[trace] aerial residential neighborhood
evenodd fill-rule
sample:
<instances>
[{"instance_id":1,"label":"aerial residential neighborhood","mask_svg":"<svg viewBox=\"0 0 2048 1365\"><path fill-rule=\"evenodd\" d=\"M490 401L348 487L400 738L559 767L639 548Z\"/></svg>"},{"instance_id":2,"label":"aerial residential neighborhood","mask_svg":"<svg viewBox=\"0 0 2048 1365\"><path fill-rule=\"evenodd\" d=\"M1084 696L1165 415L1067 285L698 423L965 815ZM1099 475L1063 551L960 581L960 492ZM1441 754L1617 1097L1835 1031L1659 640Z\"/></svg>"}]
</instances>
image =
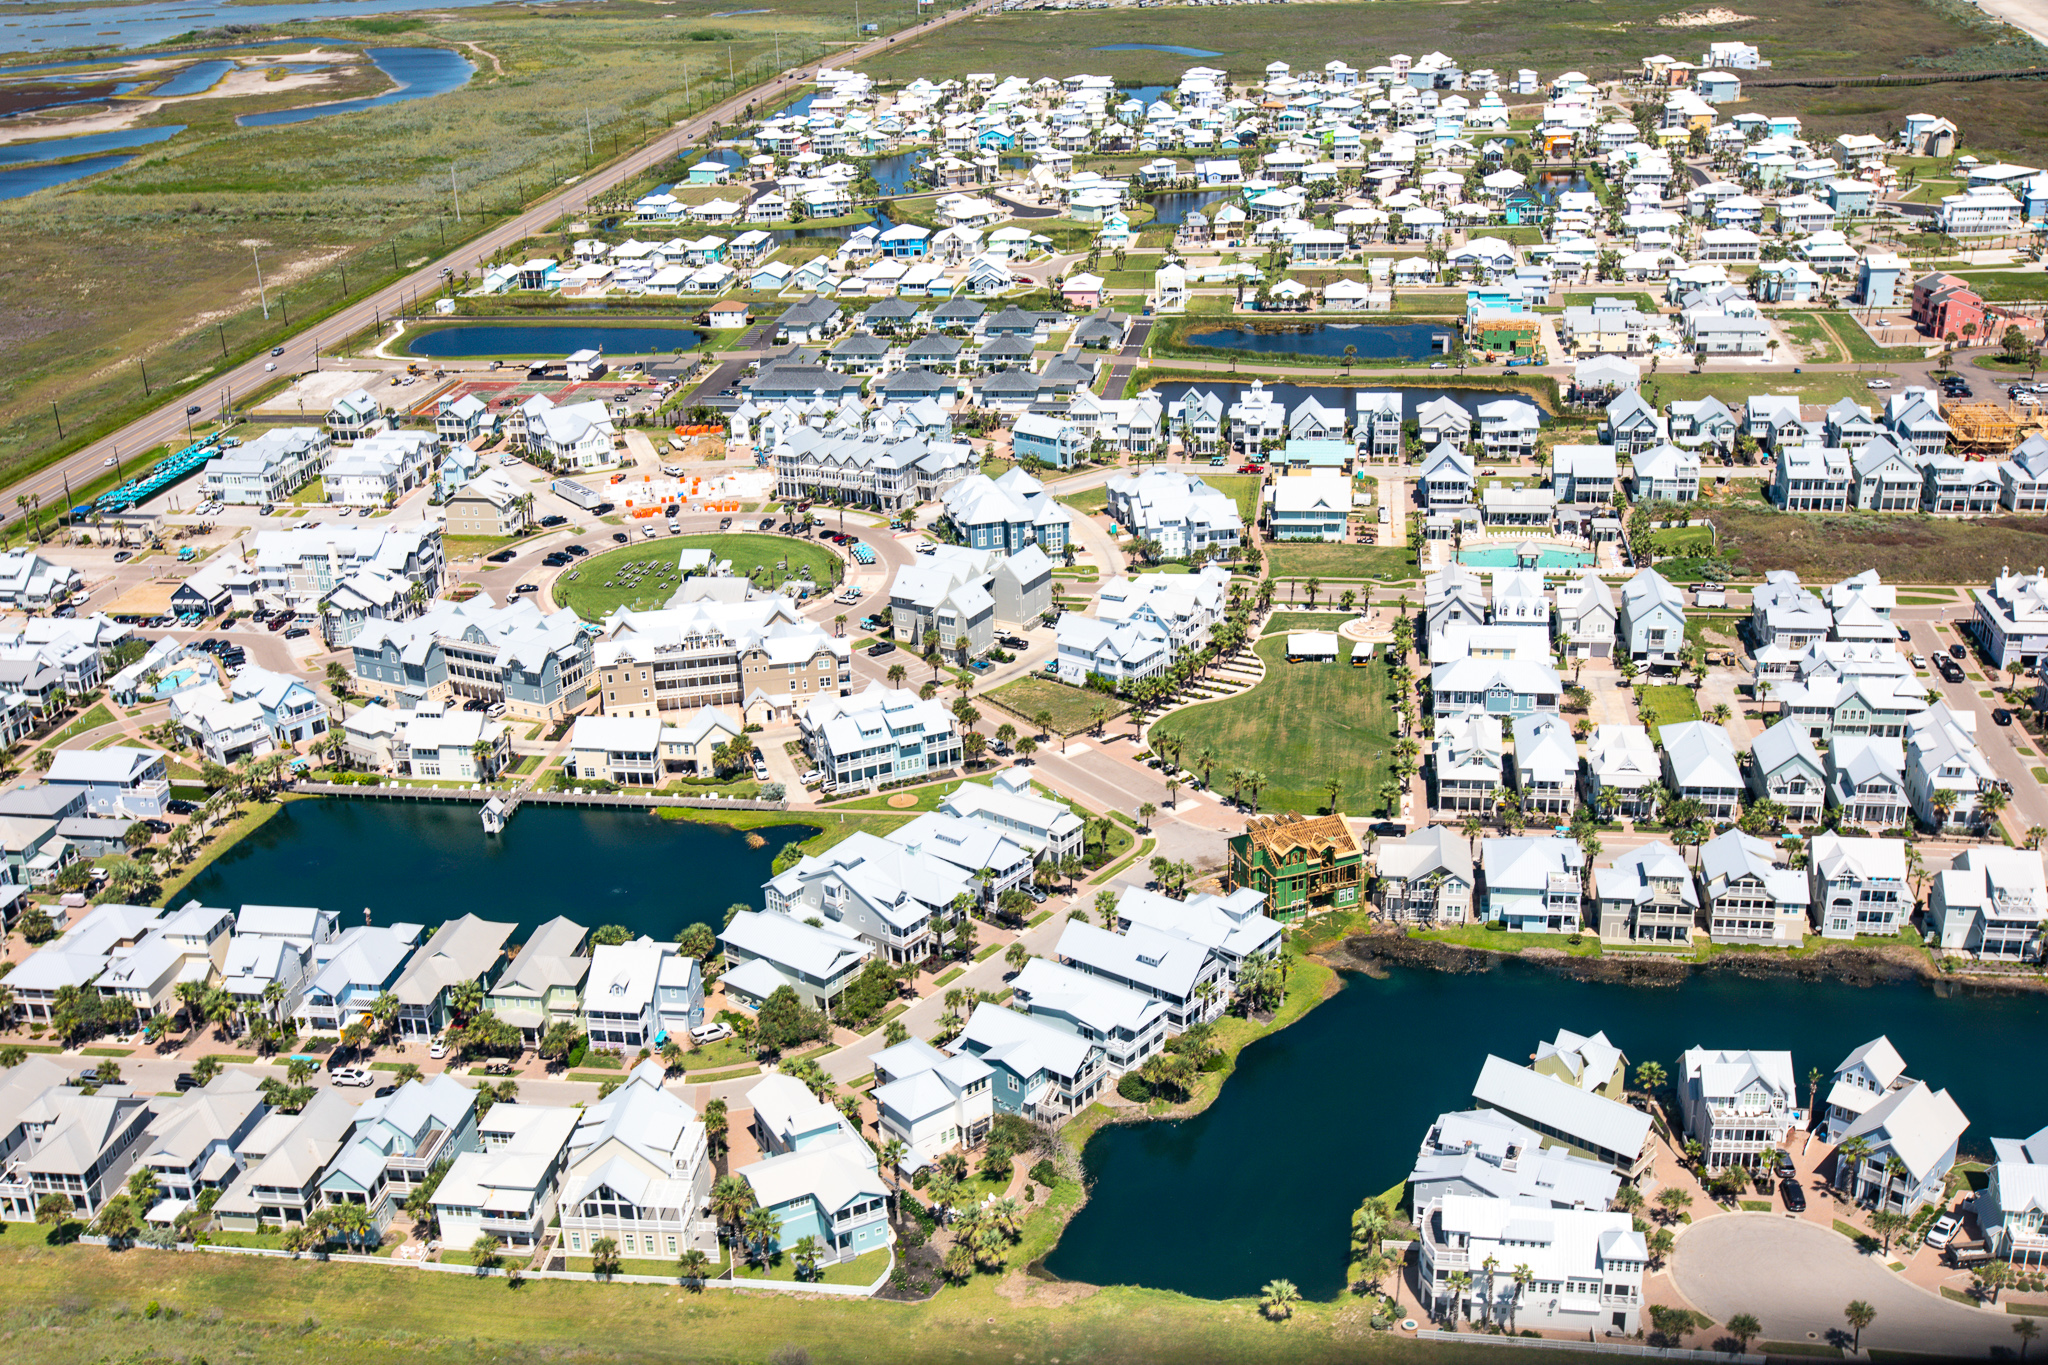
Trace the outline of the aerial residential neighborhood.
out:
<instances>
[{"instance_id":1,"label":"aerial residential neighborhood","mask_svg":"<svg viewBox=\"0 0 2048 1365\"><path fill-rule=\"evenodd\" d=\"M1039 0L652 15L467 1L417 16L149 15L120 0L71 25L27 10L0 35L0 214L21 214L18 394L0 406L0 1254L23 1358L371 1356L391 1350L709 1360L1414 1357L1518 1345L1580 1357L2025 1359L2048 1292L2048 1106L2025 1078L2048 972L2048 147L2030 118L2048 33L2034 0L1550 14L1280 0Z\"/></svg>"}]
</instances>

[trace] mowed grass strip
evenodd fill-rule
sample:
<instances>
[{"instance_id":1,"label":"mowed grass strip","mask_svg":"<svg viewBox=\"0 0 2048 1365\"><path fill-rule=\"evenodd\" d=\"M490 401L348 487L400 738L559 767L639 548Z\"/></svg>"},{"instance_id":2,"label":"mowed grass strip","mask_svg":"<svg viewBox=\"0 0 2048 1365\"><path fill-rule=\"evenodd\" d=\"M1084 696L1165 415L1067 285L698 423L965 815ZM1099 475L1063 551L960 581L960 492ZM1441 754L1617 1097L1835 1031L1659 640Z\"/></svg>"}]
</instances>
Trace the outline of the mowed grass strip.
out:
<instances>
[{"instance_id":1,"label":"mowed grass strip","mask_svg":"<svg viewBox=\"0 0 2048 1365\"><path fill-rule=\"evenodd\" d=\"M661 607L683 581L676 569L679 551L690 548L711 550L715 560L730 560L734 576L745 578L765 568L764 583L773 588L791 577L803 582L800 570L810 568L809 582L822 590L836 584L842 561L821 545L795 538L762 534L712 534L685 536L661 536L592 556L564 570L552 589L557 604L571 608L586 620L598 621L620 607L647 610Z\"/></svg>"},{"instance_id":2,"label":"mowed grass strip","mask_svg":"<svg viewBox=\"0 0 2048 1365\"><path fill-rule=\"evenodd\" d=\"M1350 667L1351 643L1340 640L1338 663L1287 663L1284 635L1261 640L1256 648L1268 671L1259 685L1234 697L1177 711L1156 723L1155 730L1184 743L1185 762L1192 766L1205 748L1215 752L1211 789L1228 793L1233 768L1263 772L1269 782L1257 799L1261 810L1315 813L1326 806L1325 781L1339 778L1338 809L1365 811L1389 773L1394 724L1387 669L1380 660L1365 668Z\"/></svg>"}]
</instances>

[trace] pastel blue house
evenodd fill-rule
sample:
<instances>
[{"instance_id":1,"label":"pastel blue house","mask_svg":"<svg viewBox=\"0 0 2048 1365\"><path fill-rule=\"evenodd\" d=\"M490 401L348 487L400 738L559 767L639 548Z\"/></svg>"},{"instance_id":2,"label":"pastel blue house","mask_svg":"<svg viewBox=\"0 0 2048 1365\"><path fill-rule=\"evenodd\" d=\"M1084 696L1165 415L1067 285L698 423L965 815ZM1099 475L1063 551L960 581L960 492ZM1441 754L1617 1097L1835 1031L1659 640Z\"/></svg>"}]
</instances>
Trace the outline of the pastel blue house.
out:
<instances>
[{"instance_id":1,"label":"pastel blue house","mask_svg":"<svg viewBox=\"0 0 2048 1365\"><path fill-rule=\"evenodd\" d=\"M881 254L886 257L913 258L925 255L929 246L930 231L916 224L899 224L882 233L878 240Z\"/></svg>"},{"instance_id":2,"label":"pastel blue house","mask_svg":"<svg viewBox=\"0 0 2048 1365\"><path fill-rule=\"evenodd\" d=\"M1070 467L1087 449L1089 440L1077 425L1069 421L1043 414L1027 413L1017 419L1013 433L1013 450L1020 463L1027 457L1035 457L1044 464L1063 469Z\"/></svg>"},{"instance_id":3,"label":"pastel blue house","mask_svg":"<svg viewBox=\"0 0 2048 1365\"><path fill-rule=\"evenodd\" d=\"M977 142L980 147L986 150L1010 151L1014 149L1016 144L1015 135L1003 129L990 129L979 135Z\"/></svg>"},{"instance_id":4,"label":"pastel blue house","mask_svg":"<svg viewBox=\"0 0 2048 1365\"><path fill-rule=\"evenodd\" d=\"M799 1080L777 1073L764 1078L746 1097L755 1110L753 1130L765 1158L735 1172L752 1186L758 1205L775 1215L782 1225L775 1244L785 1254L806 1237L816 1237L827 1249L826 1262L845 1260L889 1246L891 1236L887 1220L888 1188L879 1175L875 1153L834 1108L817 1100Z\"/></svg>"},{"instance_id":5,"label":"pastel blue house","mask_svg":"<svg viewBox=\"0 0 2048 1365\"><path fill-rule=\"evenodd\" d=\"M357 1111L352 1134L319 1180L320 1202L328 1207L356 1203L367 1206L380 1232L394 1212L429 1175L437 1163L477 1149L476 1091L444 1073L428 1081L410 1081L391 1095L366 1101Z\"/></svg>"}]
</instances>

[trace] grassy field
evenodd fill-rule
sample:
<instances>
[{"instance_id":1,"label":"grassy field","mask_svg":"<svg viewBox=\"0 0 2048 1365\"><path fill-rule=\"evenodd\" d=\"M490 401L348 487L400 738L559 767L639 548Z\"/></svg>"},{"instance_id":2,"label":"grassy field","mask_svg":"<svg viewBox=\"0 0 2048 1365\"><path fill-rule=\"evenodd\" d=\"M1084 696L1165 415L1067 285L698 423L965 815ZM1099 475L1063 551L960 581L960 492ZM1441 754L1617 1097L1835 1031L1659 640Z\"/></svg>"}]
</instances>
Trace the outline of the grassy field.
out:
<instances>
[{"instance_id":1,"label":"grassy field","mask_svg":"<svg viewBox=\"0 0 2048 1365\"><path fill-rule=\"evenodd\" d=\"M1641 696L1641 708L1647 716L1654 716L1660 734L1663 726L1701 719L1696 695L1690 688L1679 685L1646 685L1638 689Z\"/></svg>"},{"instance_id":2,"label":"grassy field","mask_svg":"<svg viewBox=\"0 0 2048 1365\"><path fill-rule=\"evenodd\" d=\"M1106 723L1128 709L1114 697L1067 685L1046 677L1028 676L1017 679L983 695L991 702L1028 720L1042 713L1050 713L1052 717L1051 731L1054 736L1077 734L1090 726L1096 707L1107 707Z\"/></svg>"},{"instance_id":3,"label":"grassy field","mask_svg":"<svg viewBox=\"0 0 2048 1365\"><path fill-rule=\"evenodd\" d=\"M1189 759L1209 747L1217 756L1211 785L1220 792L1231 789L1225 775L1234 768L1262 771L1270 783L1257 798L1261 810L1313 812L1324 809L1328 800L1323 784L1333 775L1342 781L1337 808L1360 812L1377 803L1377 788L1386 779L1393 721L1384 663L1357 670L1349 665L1351 642L1339 641L1340 657L1336 664L1287 664L1284 637L1263 639L1256 647L1268 670L1260 685L1235 697L1182 710L1156 722L1158 731L1184 741Z\"/></svg>"},{"instance_id":4,"label":"grassy field","mask_svg":"<svg viewBox=\"0 0 2048 1365\"><path fill-rule=\"evenodd\" d=\"M618 0L597 12L490 6L417 18L322 19L316 27L251 28L237 37L295 36L334 64L321 85L294 89L258 80L253 93L174 100L130 126L184 125L186 130L113 171L0 205L0 318L12 381L0 399L0 477L11 477L60 446L52 400L73 442L189 383L215 399L206 382L219 366L263 351L342 302L356 296L504 218L518 207L730 93L728 63L742 88L772 74L779 35L783 67L818 57L827 42L852 38L852 14L824 0L797 0L757 14L721 17L703 0L674 5ZM392 83L361 56L361 46L391 42L457 48L478 68L469 85L434 98L274 127L238 127L238 115L386 91ZM889 31L913 17L906 8L868 16ZM271 305L268 321L258 303L257 254ZM283 44L263 51L288 60L296 49ZM463 217L454 221L451 171ZM144 396L142 366L156 395Z\"/></svg>"},{"instance_id":5,"label":"grassy field","mask_svg":"<svg viewBox=\"0 0 2048 1365\"><path fill-rule=\"evenodd\" d=\"M1402 545L1370 546L1348 543L1302 543L1273 543L1264 549L1268 572L1279 579L1318 577L1325 580L1374 578L1392 580L1410 578L1418 571L1415 552Z\"/></svg>"},{"instance_id":6,"label":"grassy field","mask_svg":"<svg viewBox=\"0 0 2048 1365\"><path fill-rule=\"evenodd\" d=\"M1204 483L1233 499L1243 522L1248 526L1254 525L1258 518L1261 478L1254 475L1224 475L1213 474L1202 476Z\"/></svg>"},{"instance_id":7,"label":"grassy field","mask_svg":"<svg viewBox=\"0 0 2048 1365\"><path fill-rule=\"evenodd\" d=\"M1707 525L1682 526L1653 531L1650 535L1651 547L1658 556L1711 554L1714 548L1714 532Z\"/></svg>"},{"instance_id":8,"label":"grassy field","mask_svg":"<svg viewBox=\"0 0 2048 1365\"><path fill-rule=\"evenodd\" d=\"M2035 565L2048 560L2048 517L2003 517L1977 520L1925 517L1913 514L1871 515L1814 515L1776 512L1751 502L1738 507L1709 507L1704 514L1720 532L1722 549L1743 577L1757 577L1770 570L1792 569L1808 581L1832 582L1873 567L1890 583L1971 583L1988 581L2008 565Z\"/></svg>"},{"instance_id":9,"label":"grassy field","mask_svg":"<svg viewBox=\"0 0 2048 1365\"><path fill-rule=\"evenodd\" d=\"M1645 376L1642 394L1660 404L1716 396L1732 407L1740 405L1750 393L1796 394L1802 403L1826 406L1846 396L1860 404L1871 404L1874 394L1865 387L1866 379L1884 373L1879 370L1796 375L1784 371L1750 375L1711 372L1695 374L1662 370L1653 376Z\"/></svg>"},{"instance_id":10,"label":"grassy field","mask_svg":"<svg viewBox=\"0 0 2048 1365\"><path fill-rule=\"evenodd\" d=\"M580 576L571 583L566 572L552 587L556 603L571 607L587 620L599 620L621 606L641 610L660 607L682 582L675 569L678 549L710 549L719 560L730 559L735 576L749 577L758 569L767 570L763 582L775 586L790 577L825 587L837 582L842 565L838 557L816 543L778 536L734 533L671 537L622 547L587 559L571 570ZM636 579L623 578L633 565L646 566ZM799 571L806 567L811 571L807 581Z\"/></svg>"}]
</instances>

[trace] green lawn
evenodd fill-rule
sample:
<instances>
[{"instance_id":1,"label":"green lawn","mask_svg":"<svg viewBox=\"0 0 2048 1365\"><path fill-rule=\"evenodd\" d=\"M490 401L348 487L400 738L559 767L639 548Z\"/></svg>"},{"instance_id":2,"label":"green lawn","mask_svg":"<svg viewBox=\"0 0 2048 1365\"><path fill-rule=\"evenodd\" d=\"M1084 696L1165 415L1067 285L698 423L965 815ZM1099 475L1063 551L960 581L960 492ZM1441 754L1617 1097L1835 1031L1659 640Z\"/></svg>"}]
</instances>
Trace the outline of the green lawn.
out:
<instances>
[{"instance_id":1,"label":"green lawn","mask_svg":"<svg viewBox=\"0 0 2048 1365\"><path fill-rule=\"evenodd\" d=\"M587 620L598 621L621 606L641 610L661 607L682 582L676 570L677 551L687 548L708 549L720 560L730 560L734 575L747 578L760 568L766 571L762 581L773 587L791 578L825 587L837 583L843 563L823 546L795 538L758 534L731 533L672 537L665 536L595 555L562 574L553 587L556 603L570 607ZM809 568L810 578L803 580L800 570Z\"/></svg>"},{"instance_id":2,"label":"green lawn","mask_svg":"<svg viewBox=\"0 0 2048 1365\"><path fill-rule=\"evenodd\" d=\"M1257 522L1262 479L1255 475L1232 475L1210 474L1202 476L1203 482L1234 500L1241 518L1248 528Z\"/></svg>"},{"instance_id":3,"label":"green lawn","mask_svg":"<svg viewBox=\"0 0 2048 1365\"><path fill-rule=\"evenodd\" d=\"M112 724L115 718L104 704L97 703L75 718L55 734L41 747L53 748L79 735L101 726Z\"/></svg>"},{"instance_id":4,"label":"green lawn","mask_svg":"<svg viewBox=\"0 0 2048 1365\"><path fill-rule=\"evenodd\" d=\"M1640 704L1646 716L1653 714L1660 733L1662 726L1701 719L1696 696L1690 688L1678 685L1646 685L1637 689L1640 697Z\"/></svg>"},{"instance_id":5,"label":"green lawn","mask_svg":"<svg viewBox=\"0 0 2048 1365\"><path fill-rule=\"evenodd\" d=\"M1402 545L1370 546L1355 543L1273 543L1264 549L1268 572L1277 579L1359 579L1368 577L1390 580L1412 577L1417 571L1416 552Z\"/></svg>"},{"instance_id":6,"label":"green lawn","mask_svg":"<svg viewBox=\"0 0 2048 1365\"><path fill-rule=\"evenodd\" d=\"M1362 669L1350 667L1351 642L1341 640L1339 662L1287 664L1284 637L1261 640L1256 647L1268 670L1260 685L1235 697L1182 710L1158 722L1158 731L1185 742L1189 763L1207 747L1215 752L1211 786L1220 793L1232 789L1227 775L1234 769L1255 769L1270 781L1257 799L1261 810L1315 812L1326 806L1325 782L1333 776L1341 780L1337 808L1357 813L1378 805L1378 788L1388 777L1393 718L1384 662Z\"/></svg>"},{"instance_id":7,"label":"green lawn","mask_svg":"<svg viewBox=\"0 0 2048 1365\"><path fill-rule=\"evenodd\" d=\"M1650 537L1651 548L1658 556L1673 555L1701 555L1714 553L1714 535L1710 525L1698 525L1668 528L1651 532Z\"/></svg>"},{"instance_id":8,"label":"green lawn","mask_svg":"<svg viewBox=\"0 0 2048 1365\"><path fill-rule=\"evenodd\" d=\"M890 1254L887 1249L878 1249L864 1254L851 1260L822 1268L816 1280L827 1284L850 1285L869 1285L882 1275L888 1265ZM793 1283L797 1279L795 1260L785 1253L765 1268L744 1264L737 1268L736 1278L740 1280L755 1279Z\"/></svg>"},{"instance_id":9,"label":"green lawn","mask_svg":"<svg viewBox=\"0 0 2048 1365\"><path fill-rule=\"evenodd\" d=\"M1490 929L1484 924L1469 924L1441 929L1412 932L1412 937L1480 949L1512 953L1528 948L1539 948L1560 951L1576 956L1597 957L1601 951L1597 935L1581 933L1579 943L1573 943L1570 935L1524 933Z\"/></svg>"},{"instance_id":10,"label":"green lawn","mask_svg":"<svg viewBox=\"0 0 2048 1365\"><path fill-rule=\"evenodd\" d=\"M1028 721L1043 713L1052 715L1051 731L1054 736L1074 735L1090 728L1096 707L1107 708L1106 724L1128 708L1112 696L1066 685L1048 677L1033 675L1017 679L983 695L992 703Z\"/></svg>"},{"instance_id":11,"label":"green lawn","mask_svg":"<svg viewBox=\"0 0 2048 1365\"><path fill-rule=\"evenodd\" d=\"M1716 396L1732 407L1741 404L1750 393L1795 394L1805 403L1825 406L1845 397L1867 405L1873 396L1865 387L1865 380L1883 374L1882 370L1862 373L1836 372L1796 375L1786 372L1751 374L1708 372L1701 374L1663 370L1653 376L1646 375L1642 386L1646 399L1653 393L1658 404ZM1793 357L1779 356L1781 362Z\"/></svg>"},{"instance_id":12,"label":"green lawn","mask_svg":"<svg viewBox=\"0 0 2048 1365\"><path fill-rule=\"evenodd\" d=\"M1105 487L1094 487L1061 497L1057 500L1078 511L1088 514L1098 513L1107 508L1107 493Z\"/></svg>"},{"instance_id":13,"label":"green lawn","mask_svg":"<svg viewBox=\"0 0 2048 1365\"><path fill-rule=\"evenodd\" d=\"M2048 275L2037 269L2029 271L2005 271L1971 272L1963 276L1971 289L1977 292L1988 302L2008 303L2048 299Z\"/></svg>"},{"instance_id":14,"label":"green lawn","mask_svg":"<svg viewBox=\"0 0 2048 1365\"><path fill-rule=\"evenodd\" d=\"M1263 628L1262 634L1274 635L1292 631L1334 630L1354 617L1355 613L1339 611L1292 611L1278 610L1270 615Z\"/></svg>"}]
</instances>

